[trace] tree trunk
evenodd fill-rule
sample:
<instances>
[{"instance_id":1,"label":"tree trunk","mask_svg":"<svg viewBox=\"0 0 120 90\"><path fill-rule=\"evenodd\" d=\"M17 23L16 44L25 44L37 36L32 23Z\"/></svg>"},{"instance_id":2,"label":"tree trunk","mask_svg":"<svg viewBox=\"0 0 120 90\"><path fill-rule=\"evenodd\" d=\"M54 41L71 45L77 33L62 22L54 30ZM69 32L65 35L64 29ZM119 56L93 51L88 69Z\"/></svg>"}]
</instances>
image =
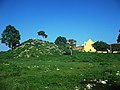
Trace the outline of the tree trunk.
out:
<instances>
[{"instance_id":1,"label":"tree trunk","mask_svg":"<svg viewBox=\"0 0 120 90\"><path fill-rule=\"evenodd\" d=\"M13 49L12 43L10 43L10 48Z\"/></svg>"},{"instance_id":2,"label":"tree trunk","mask_svg":"<svg viewBox=\"0 0 120 90\"><path fill-rule=\"evenodd\" d=\"M72 56L72 49L70 49L71 54Z\"/></svg>"}]
</instances>

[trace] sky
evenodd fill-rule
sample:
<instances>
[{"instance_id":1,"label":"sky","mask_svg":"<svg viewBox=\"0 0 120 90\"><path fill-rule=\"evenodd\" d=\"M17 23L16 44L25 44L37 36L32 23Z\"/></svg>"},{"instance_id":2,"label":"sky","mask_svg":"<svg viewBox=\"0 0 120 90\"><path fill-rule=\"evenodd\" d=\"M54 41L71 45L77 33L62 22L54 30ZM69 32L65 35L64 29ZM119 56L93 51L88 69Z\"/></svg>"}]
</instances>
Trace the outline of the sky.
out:
<instances>
[{"instance_id":1,"label":"sky","mask_svg":"<svg viewBox=\"0 0 120 90\"><path fill-rule=\"evenodd\" d=\"M116 40L118 36L120 27L120 0L0 0L0 38L2 37L1 35L6 26L11 25L15 26L16 29L19 30L21 37L20 43L21 41L21 43L29 39L33 39L37 38L37 32L43 30L45 31L48 36L45 40L52 42L54 42L57 37L60 36L66 37L68 39L73 39L77 40L77 45L81 45L85 40L86 42L89 38L95 41L103 41L109 43L116 43ZM0 42L0 51L5 51L9 49L6 45ZM41 39L41 37L38 38Z\"/></svg>"}]
</instances>

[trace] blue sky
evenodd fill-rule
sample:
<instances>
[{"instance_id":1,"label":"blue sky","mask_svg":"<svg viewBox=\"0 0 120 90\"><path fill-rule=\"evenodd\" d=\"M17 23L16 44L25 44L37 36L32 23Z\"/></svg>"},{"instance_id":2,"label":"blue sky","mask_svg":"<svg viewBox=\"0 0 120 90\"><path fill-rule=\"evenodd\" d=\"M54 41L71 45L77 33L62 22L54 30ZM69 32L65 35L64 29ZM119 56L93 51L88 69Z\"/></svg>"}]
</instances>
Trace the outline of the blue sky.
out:
<instances>
[{"instance_id":1,"label":"blue sky","mask_svg":"<svg viewBox=\"0 0 120 90\"><path fill-rule=\"evenodd\" d=\"M48 38L46 40L53 42L54 42L57 37L60 36L64 36L68 39L73 39L77 40L77 45L81 45L84 41L86 41L90 38L94 41L100 40L104 41L108 43L116 43L116 40L118 35L118 31L120 28L120 0L0 0L0 34L2 33L6 26L10 24L14 26L20 31L21 37L21 42L22 42L31 38L37 38L37 32L41 30L43 30L48 34ZM8 50L8 47L3 44L0 43L0 51L7 50Z\"/></svg>"}]
</instances>

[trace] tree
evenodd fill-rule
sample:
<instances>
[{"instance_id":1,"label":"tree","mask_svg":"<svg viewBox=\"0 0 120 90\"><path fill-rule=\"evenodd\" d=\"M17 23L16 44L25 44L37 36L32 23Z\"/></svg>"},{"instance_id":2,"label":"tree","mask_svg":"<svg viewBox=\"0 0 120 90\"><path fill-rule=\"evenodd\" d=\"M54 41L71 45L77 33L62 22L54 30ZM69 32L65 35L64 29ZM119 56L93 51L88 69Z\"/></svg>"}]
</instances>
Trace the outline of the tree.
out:
<instances>
[{"instance_id":1,"label":"tree","mask_svg":"<svg viewBox=\"0 0 120 90\"><path fill-rule=\"evenodd\" d=\"M67 39L64 37L59 36L59 38L58 36L56 40L55 41L55 45L56 43L59 47L60 48L64 50L66 52L63 54L68 55L72 55L72 49L68 43L67 44Z\"/></svg>"},{"instance_id":2,"label":"tree","mask_svg":"<svg viewBox=\"0 0 120 90\"><path fill-rule=\"evenodd\" d=\"M56 41L55 39L55 44L61 45L65 45L67 43L67 39L64 37L58 36L60 37L57 37Z\"/></svg>"},{"instance_id":3,"label":"tree","mask_svg":"<svg viewBox=\"0 0 120 90\"><path fill-rule=\"evenodd\" d=\"M106 42L100 41L98 41L94 43L93 46L97 51L108 51L108 50L110 47Z\"/></svg>"},{"instance_id":4,"label":"tree","mask_svg":"<svg viewBox=\"0 0 120 90\"><path fill-rule=\"evenodd\" d=\"M73 39L69 39L68 42L68 44L72 47L76 46L76 43L77 41Z\"/></svg>"},{"instance_id":5,"label":"tree","mask_svg":"<svg viewBox=\"0 0 120 90\"><path fill-rule=\"evenodd\" d=\"M118 36L117 43L120 43L120 34ZM120 30L118 31L120 32Z\"/></svg>"},{"instance_id":6,"label":"tree","mask_svg":"<svg viewBox=\"0 0 120 90\"><path fill-rule=\"evenodd\" d=\"M10 25L6 26L6 28L2 33L1 43L5 43L7 47L8 45L9 48L13 48L12 49L16 47L16 45L20 43L19 41L20 39L20 34L18 30L15 29L17 28L13 27L15 26Z\"/></svg>"},{"instance_id":7,"label":"tree","mask_svg":"<svg viewBox=\"0 0 120 90\"><path fill-rule=\"evenodd\" d=\"M72 56L73 51L72 53L72 51L73 47L77 45L76 44L77 41L73 39L69 39L68 41L69 49Z\"/></svg>"},{"instance_id":8,"label":"tree","mask_svg":"<svg viewBox=\"0 0 120 90\"><path fill-rule=\"evenodd\" d=\"M46 31L40 31L39 30L38 35L44 37L42 38L47 38L49 36L44 32Z\"/></svg>"},{"instance_id":9,"label":"tree","mask_svg":"<svg viewBox=\"0 0 120 90\"><path fill-rule=\"evenodd\" d=\"M114 51L120 51L120 44L111 44L112 53Z\"/></svg>"}]
</instances>

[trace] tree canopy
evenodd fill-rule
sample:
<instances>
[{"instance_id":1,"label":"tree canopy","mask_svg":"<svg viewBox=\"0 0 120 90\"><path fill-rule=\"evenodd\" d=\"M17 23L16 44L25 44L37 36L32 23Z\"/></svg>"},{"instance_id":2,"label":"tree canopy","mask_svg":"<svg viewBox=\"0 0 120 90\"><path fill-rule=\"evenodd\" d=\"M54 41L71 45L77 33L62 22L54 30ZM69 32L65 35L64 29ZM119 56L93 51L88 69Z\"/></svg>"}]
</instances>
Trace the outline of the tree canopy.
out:
<instances>
[{"instance_id":1,"label":"tree canopy","mask_svg":"<svg viewBox=\"0 0 120 90\"><path fill-rule=\"evenodd\" d=\"M16 45L20 43L19 41L20 39L20 34L18 30L15 29L17 28L13 27L15 26L9 25L5 27L7 28L2 32L1 44L2 43L6 44L9 48L13 48L12 49L16 47Z\"/></svg>"},{"instance_id":2,"label":"tree canopy","mask_svg":"<svg viewBox=\"0 0 120 90\"><path fill-rule=\"evenodd\" d=\"M106 50L110 49L110 47L106 42L100 41L98 41L94 43L93 46L97 51L108 51Z\"/></svg>"},{"instance_id":3,"label":"tree canopy","mask_svg":"<svg viewBox=\"0 0 120 90\"><path fill-rule=\"evenodd\" d=\"M76 43L77 41L73 39L69 39L68 42L71 47L76 46Z\"/></svg>"},{"instance_id":4,"label":"tree canopy","mask_svg":"<svg viewBox=\"0 0 120 90\"><path fill-rule=\"evenodd\" d=\"M120 33L118 36L117 43L120 43Z\"/></svg>"},{"instance_id":5,"label":"tree canopy","mask_svg":"<svg viewBox=\"0 0 120 90\"><path fill-rule=\"evenodd\" d=\"M111 44L112 51L120 51L120 44Z\"/></svg>"},{"instance_id":6,"label":"tree canopy","mask_svg":"<svg viewBox=\"0 0 120 90\"><path fill-rule=\"evenodd\" d=\"M64 37L59 36L59 37L56 38L55 43L56 44L61 45L65 45L67 43L67 39Z\"/></svg>"},{"instance_id":7,"label":"tree canopy","mask_svg":"<svg viewBox=\"0 0 120 90\"><path fill-rule=\"evenodd\" d=\"M44 37L42 38L47 38L49 36L44 32L46 31L40 31L39 30L38 35Z\"/></svg>"}]
</instances>

